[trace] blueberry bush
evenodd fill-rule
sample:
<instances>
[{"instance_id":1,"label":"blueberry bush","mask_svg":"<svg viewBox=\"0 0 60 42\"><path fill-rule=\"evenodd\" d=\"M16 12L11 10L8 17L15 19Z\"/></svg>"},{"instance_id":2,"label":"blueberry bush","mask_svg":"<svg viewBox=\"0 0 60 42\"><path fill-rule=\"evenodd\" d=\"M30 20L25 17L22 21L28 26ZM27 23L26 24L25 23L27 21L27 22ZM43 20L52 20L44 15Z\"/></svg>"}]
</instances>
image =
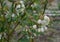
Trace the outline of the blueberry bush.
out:
<instances>
[{"instance_id":1,"label":"blueberry bush","mask_svg":"<svg viewBox=\"0 0 60 42\"><path fill-rule=\"evenodd\" d=\"M47 8L48 0L7 0L7 2L6 2L6 0L0 0L0 42L35 42L33 41L34 38L38 37L38 36L43 35L45 31L46 33L47 29L49 29L45 26L48 25L50 21L49 17L44 14L45 13L45 10ZM8 3L7 3L8 2Z\"/></svg>"}]
</instances>

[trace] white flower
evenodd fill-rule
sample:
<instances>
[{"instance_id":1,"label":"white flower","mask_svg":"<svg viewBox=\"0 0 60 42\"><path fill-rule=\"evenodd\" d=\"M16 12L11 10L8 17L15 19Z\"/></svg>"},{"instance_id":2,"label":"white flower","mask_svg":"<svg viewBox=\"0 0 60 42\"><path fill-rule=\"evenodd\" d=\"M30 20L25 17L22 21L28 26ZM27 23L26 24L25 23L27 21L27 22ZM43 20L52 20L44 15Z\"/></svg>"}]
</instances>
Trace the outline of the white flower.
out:
<instances>
[{"instance_id":1,"label":"white flower","mask_svg":"<svg viewBox=\"0 0 60 42\"><path fill-rule=\"evenodd\" d=\"M15 17L15 14L13 12L12 17Z\"/></svg>"},{"instance_id":2,"label":"white flower","mask_svg":"<svg viewBox=\"0 0 60 42\"><path fill-rule=\"evenodd\" d=\"M22 7L21 6L20 4L16 6L16 10Z\"/></svg>"},{"instance_id":3,"label":"white flower","mask_svg":"<svg viewBox=\"0 0 60 42\"><path fill-rule=\"evenodd\" d=\"M25 8L25 6L26 5L22 4L22 7Z\"/></svg>"},{"instance_id":4,"label":"white flower","mask_svg":"<svg viewBox=\"0 0 60 42\"><path fill-rule=\"evenodd\" d=\"M36 29L37 27L37 25L33 25L33 28Z\"/></svg>"},{"instance_id":5,"label":"white flower","mask_svg":"<svg viewBox=\"0 0 60 42\"><path fill-rule=\"evenodd\" d=\"M44 28L40 28L41 32L44 32L45 31Z\"/></svg>"},{"instance_id":6,"label":"white flower","mask_svg":"<svg viewBox=\"0 0 60 42\"><path fill-rule=\"evenodd\" d=\"M38 28L38 32L41 32L41 30L42 29Z\"/></svg>"},{"instance_id":7,"label":"white flower","mask_svg":"<svg viewBox=\"0 0 60 42\"><path fill-rule=\"evenodd\" d=\"M42 29L40 30L46 31L48 28L47 27L42 25L41 27Z\"/></svg>"},{"instance_id":8,"label":"white flower","mask_svg":"<svg viewBox=\"0 0 60 42\"><path fill-rule=\"evenodd\" d=\"M18 14L20 11L21 5L20 4L16 6L16 10Z\"/></svg>"},{"instance_id":9,"label":"white flower","mask_svg":"<svg viewBox=\"0 0 60 42\"><path fill-rule=\"evenodd\" d=\"M48 25L50 21L49 17L45 15L44 17L45 23L45 25Z\"/></svg>"},{"instance_id":10,"label":"white flower","mask_svg":"<svg viewBox=\"0 0 60 42\"><path fill-rule=\"evenodd\" d=\"M27 40L28 39L31 37L27 36Z\"/></svg>"},{"instance_id":11,"label":"white flower","mask_svg":"<svg viewBox=\"0 0 60 42\"><path fill-rule=\"evenodd\" d=\"M6 14L5 16L7 19L8 14Z\"/></svg>"},{"instance_id":12,"label":"white flower","mask_svg":"<svg viewBox=\"0 0 60 42\"><path fill-rule=\"evenodd\" d=\"M36 13L35 9L33 12L34 13Z\"/></svg>"},{"instance_id":13,"label":"white flower","mask_svg":"<svg viewBox=\"0 0 60 42\"><path fill-rule=\"evenodd\" d=\"M36 2L35 4L34 2L34 6L37 6Z\"/></svg>"},{"instance_id":14,"label":"white flower","mask_svg":"<svg viewBox=\"0 0 60 42\"><path fill-rule=\"evenodd\" d=\"M3 34L6 35L6 33Z\"/></svg>"},{"instance_id":15,"label":"white flower","mask_svg":"<svg viewBox=\"0 0 60 42\"><path fill-rule=\"evenodd\" d=\"M3 17L3 15L0 16Z\"/></svg>"},{"instance_id":16,"label":"white flower","mask_svg":"<svg viewBox=\"0 0 60 42\"><path fill-rule=\"evenodd\" d=\"M34 8L35 7L32 3L31 7Z\"/></svg>"},{"instance_id":17,"label":"white flower","mask_svg":"<svg viewBox=\"0 0 60 42\"><path fill-rule=\"evenodd\" d=\"M36 22L39 24L41 24L41 20L40 19Z\"/></svg>"},{"instance_id":18,"label":"white flower","mask_svg":"<svg viewBox=\"0 0 60 42\"><path fill-rule=\"evenodd\" d=\"M24 8L23 8L19 11L23 12L24 10Z\"/></svg>"},{"instance_id":19,"label":"white flower","mask_svg":"<svg viewBox=\"0 0 60 42\"><path fill-rule=\"evenodd\" d=\"M47 30L49 28L46 27L43 29Z\"/></svg>"},{"instance_id":20,"label":"white flower","mask_svg":"<svg viewBox=\"0 0 60 42\"><path fill-rule=\"evenodd\" d=\"M23 4L19 5L16 6L16 10L19 14L19 12L23 12L25 9L25 5Z\"/></svg>"},{"instance_id":21,"label":"white flower","mask_svg":"<svg viewBox=\"0 0 60 42\"><path fill-rule=\"evenodd\" d=\"M2 36L0 33L0 40Z\"/></svg>"},{"instance_id":22,"label":"white flower","mask_svg":"<svg viewBox=\"0 0 60 42\"><path fill-rule=\"evenodd\" d=\"M18 17L19 15L19 13L17 12Z\"/></svg>"},{"instance_id":23,"label":"white flower","mask_svg":"<svg viewBox=\"0 0 60 42\"><path fill-rule=\"evenodd\" d=\"M25 6L23 1L21 0L19 5L16 6L16 10L19 14L19 12L23 12L25 10Z\"/></svg>"},{"instance_id":24,"label":"white flower","mask_svg":"<svg viewBox=\"0 0 60 42\"><path fill-rule=\"evenodd\" d=\"M34 33L33 32L34 36L38 36Z\"/></svg>"},{"instance_id":25,"label":"white flower","mask_svg":"<svg viewBox=\"0 0 60 42\"><path fill-rule=\"evenodd\" d=\"M25 2L21 1L19 2L22 4Z\"/></svg>"},{"instance_id":26,"label":"white flower","mask_svg":"<svg viewBox=\"0 0 60 42\"><path fill-rule=\"evenodd\" d=\"M40 24L42 24L44 26L48 25L50 21L49 17L48 16L44 16L44 19L42 20L39 19L37 23Z\"/></svg>"},{"instance_id":27,"label":"white flower","mask_svg":"<svg viewBox=\"0 0 60 42\"><path fill-rule=\"evenodd\" d=\"M41 23L44 27L46 25L46 21L45 20L41 20Z\"/></svg>"},{"instance_id":28,"label":"white flower","mask_svg":"<svg viewBox=\"0 0 60 42\"><path fill-rule=\"evenodd\" d=\"M35 38L31 36L30 38Z\"/></svg>"},{"instance_id":29,"label":"white flower","mask_svg":"<svg viewBox=\"0 0 60 42\"><path fill-rule=\"evenodd\" d=\"M28 31L28 29L25 30Z\"/></svg>"},{"instance_id":30,"label":"white flower","mask_svg":"<svg viewBox=\"0 0 60 42\"><path fill-rule=\"evenodd\" d=\"M7 12L5 15L5 16L7 19L9 15L10 15L8 11Z\"/></svg>"}]
</instances>

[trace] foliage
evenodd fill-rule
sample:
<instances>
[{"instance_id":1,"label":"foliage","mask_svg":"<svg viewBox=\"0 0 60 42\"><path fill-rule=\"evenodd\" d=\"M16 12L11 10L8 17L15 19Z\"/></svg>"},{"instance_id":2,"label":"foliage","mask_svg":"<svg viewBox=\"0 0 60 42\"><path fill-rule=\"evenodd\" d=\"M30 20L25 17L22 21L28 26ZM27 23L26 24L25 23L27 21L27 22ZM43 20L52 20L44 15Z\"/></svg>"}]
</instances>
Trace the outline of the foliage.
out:
<instances>
[{"instance_id":1,"label":"foliage","mask_svg":"<svg viewBox=\"0 0 60 42\"><path fill-rule=\"evenodd\" d=\"M21 37L16 38L17 39L17 41L20 40L22 38L25 37L29 39L29 38L34 38L36 36L43 34L44 32L41 32L37 30L41 27L41 24L39 24L37 23L37 20L39 20L39 18L41 14L44 14L47 5L47 0L43 0L42 2L41 0L21 0L19 1L19 0L17 1L16 0L8 0L9 2L11 2L11 6L9 8L8 6L4 0L0 0L0 35L2 35L1 40L5 40L5 41L2 42L5 42L5 41L10 42L10 41L13 38L14 35L16 35L14 34L16 32L16 34L17 36L22 35ZM35 29L33 28L33 25L35 25L36 24L38 26L37 29ZM6 39L6 40L5 39Z\"/></svg>"}]
</instances>

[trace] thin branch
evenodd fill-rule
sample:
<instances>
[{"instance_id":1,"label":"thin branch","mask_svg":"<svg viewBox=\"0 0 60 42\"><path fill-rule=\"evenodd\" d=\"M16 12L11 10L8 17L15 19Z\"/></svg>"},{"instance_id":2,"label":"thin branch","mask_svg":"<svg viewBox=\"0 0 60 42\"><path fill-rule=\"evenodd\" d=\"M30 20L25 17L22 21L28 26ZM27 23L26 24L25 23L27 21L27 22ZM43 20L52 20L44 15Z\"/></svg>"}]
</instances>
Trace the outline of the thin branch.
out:
<instances>
[{"instance_id":1,"label":"thin branch","mask_svg":"<svg viewBox=\"0 0 60 42\"><path fill-rule=\"evenodd\" d=\"M21 22L18 22L12 30L10 34L10 35L14 32L16 28L19 24Z\"/></svg>"},{"instance_id":2,"label":"thin branch","mask_svg":"<svg viewBox=\"0 0 60 42\"><path fill-rule=\"evenodd\" d=\"M48 0L45 1L45 2L43 14L42 15L44 14L47 7L48 1Z\"/></svg>"}]
</instances>

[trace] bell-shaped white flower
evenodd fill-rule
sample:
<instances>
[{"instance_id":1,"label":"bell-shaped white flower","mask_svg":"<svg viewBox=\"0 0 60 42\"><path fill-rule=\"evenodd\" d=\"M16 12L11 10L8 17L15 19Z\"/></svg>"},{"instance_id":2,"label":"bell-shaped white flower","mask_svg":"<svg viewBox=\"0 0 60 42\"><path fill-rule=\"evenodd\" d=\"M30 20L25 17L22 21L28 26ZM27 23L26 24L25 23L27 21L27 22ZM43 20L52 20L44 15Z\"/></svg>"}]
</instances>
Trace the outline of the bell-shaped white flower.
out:
<instances>
[{"instance_id":1,"label":"bell-shaped white flower","mask_svg":"<svg viewBox=\"0 0 60 42\"><path fill-rule=\"evenodd\" d=\"M35 9L33 12L34 13L36 13Z\"/></svg>"},{"instance_id":2,"label":"bell-shaped white flower","mask_svg":"<svg viewBox=\"0 0 60 42\"><path fill-rule=\"evenodd\" d=\"M15 14L13 12L12 17L15 17Z\"/></svg>"},{"instance_id":3,"label":"bell-shaped white flower","mask_svg":"<svg viewBox=\"0 0 60 42\"><path fill-rule=\"evenodd\" d=\"M38 32L41 32L41 30L42 29L38 28Z\"/></svg>"},{"instance_id":4,"label":"bell-shaped white flower","mask_svg":"<svg viewBox=\"0 0 60 42\"><path fill-rule=\"evenodd\" d=\"M43 26L47 25L46 24L46 21L45 20L41 20L42 27Z\"/></svg>"},{"instance_id":5,"label":"bell-shaped white flower","mask_svg":"<svg viewBox=\"0 0 60 42\"><path fill-rule=\"evenodd\" d=\"M25 30L28 31L28 29Z\"/></svg>"},{"instance_id":6,"label":"bell-shaped white flower","mask_svg":"<svg viewBox=\"0 0 60 42\"><path fill-rule=\"evenodd\" d=\"M25 8L25 6L26 5L22 4L22 7Z\"/></svg>"},{"instance_id":7,"label":"bell-shaped white flower","mask_svg":"<svg viewBox=\"0 0 60 42\"><path fill-rule=\"evenodd\" d=\"M28 39L31 37L27 36L27 40Z\"/></svg>"},{"instance_id":8,"label":"bell-shaped white flower","mask_svg":"<svg viewBox=\"0 0 60 42\"><path fill-rule=\"evenodd\" d=\"M8 15L8 14L6 14L5 16L7 19Z\"/></svg>"},{"instance_id":9,"label":"bell-shaped white flower","mask_svg":"<svg viewBox=\"0 0 60 42\"><path fill-rule=\"evenodd\" d=\"M37 27L37 25L33 25L33 28L36 29Z\"/></svg>"},{"instance_id":10,"label":"bell-shaped white flower","mask_svg":"<svg viewBox=\"0 0 60 42\"><path fill-rule=\"evenodd\" d=\"M36 22L39 24L41 24L41 19L40 19Z\"/></svg>"},{"instance_id":11,"label":"bell-shaped white flower","mask_svg":"<svg viewBox=\"0 0 60 42\"><path fill-rule=\"evenodd\" d=\"M47 30L49 28L46 27L43 29Z\"/></svg>"},{"instance_id":12,"label":"bell-shaped white flower","mask_svg":"<svg viewBox=\"0 0 60 42\"><path fill-rule=\"evenodd\" d=\"M20 8L22 9L19 11L23 12L24 10L24 8Z\"/></svg>"},{"instance_id":13,"label":"bell-shaped white flower","mask_svg":"<svg viewBox=\"0 0 60 42\"><path fill-rule=\"evenodd\" d=\"M21 9L21 5L20 4L16 6L16 10L19 14L20 7Z\"/></svg>"},{"instance_id":14,"label":"bell-shaped white flower","mask_svg":"<svg viewBox=\"0 0 60 42\"><path fill-rule=\"evenodd\" d=\"M38 5L35 3L30 6L33 8L37 6Z\"/></svg>"},{"instance_id":15,"label":"bell-shaped white flower","mask_svg":"<svg viewBox=\"0 0 60 42\"><path fill-rule=\"evenodd\" d=\"M48 25L50 21L49 17L45 15L43 20L38 19L40 20L38 20L38 24L42 24L44 26Z\"/></svg>"},{"instance_id":16,"label":"bell-shaped white flower","mask_svg":"<svg viewBox=\"0 0 60 42\"><path fill-rule=\"evenodd\" d=\"M30 38L35 38L31 36Z\"/></svg>"},{"instance_id":17,"label":"bell-shaped white flower","mask_svg":"<svg viewBox=\"0 0 60 42\"><path fill-rule=\"evenodd\" d=\"M0 33L0 40L2 36Z\"/></svg>"},{"instance_id":18,"label":"bell-shaped white flower","mask_svg":"<svg viewBox=\"0 0 60 42\"><path fill-rule=\"evenodd\" d=\"M25 3L21 0L20 3L22 4Z\"/></svg>"},{"instance_id":19,"label":"bell-shaped white flower","mask_svg":"<svg viewBox=\"0 0 60 42\"><path fill-rule=\"evenodd\" d=\"M7 19L10 15L8 10L7 13L6 12L5 16Z\"/></svg>"},{"instance_id":20,"label":"bell-shaped white flower","mask_svg":"<svg viewBox=\"0 0 60 42\"><path fill-rule=\"evenodd\" d=\"M18 11L21 7L20 3L19 5L16 6L16 11Z\"/></svg>"},{"instance_id":21,"label":"bell-shaped white flower","mask_svg":"<svg viewBox=\"0 0 60 42\"><path fill-rule=\"evenodd\" d=\"M22 6L20 7L25 8L24 1L20 1L20 2Z\"/></svg>"},{"instance_id":22,"label":"bell-shaped white flower","mask_svg":"<svg viewBox=\"0 0 60 42\"><path fill-rule=\"evenodd\" d=\"M33 32L34 36L38 36L34 33Z\"/></svg>"},{"instance_id":23,"label":"bell-shaped white flower","mask_svg":"<svg viewBox=\"0 0 60 42\"><path fill-rule=\"evenodd\" d=\"M16 6L16 9L22 8L21 7L20 3L19 5Z\"/></svg>"},{"instance_id":24,"label":"bell-shaped white flower","mask_svg":"<svg viewBox=\"0 0 60 42\"><path fill-rule=\"evenodd\" d=\"M41 32L44 32L45 31L44 28L40 28Z\"/></svg>"},{"instance_id":25,"label":"bell-shaped white flower","mask_svg":"<svg viewBox=\"0 0 60 42\"><path fill-rule=\"evenodd\" d=\"M49 17L45 15L44 17L45 25L48 25L50 21Z\"/></svg>"},{"instance_id":26,"label":"bell-shaped white flower","mask_svg":"<svg viewBox=\"0 0 60 42\"><path fill-rule=\"evenodd\" d=\"M19 14L19 12L23 12L25 9L25 5L24 4L20 4L16 6L16 10Z\"/></svg>"},{"instance_id":27,"label":"bell-shaped white flower","mask_svg":"<svg viewBox=\"0 0 60 42\"><path fill-rule=\"evenodd\" d=\"M34 7L32 3L31 7Z\"/></svg>"},{"instance_id":28,"label":"bell-shaped white flower","mask_svg":"<svg viewBox=\"0 0 60 42\"><path fill-rule=\"evenodd\" d=\"M41 28L45 29L44 30L45 32L48 28L47 27L42 25Z\"/></svg>"},{"instance_id":29,"label":"bell-shaped white flower","mask_svg":"<svg viewBox=\"0 0 60 42\"><path fill-rule=\"evenodd\" d=\"M19 16L19 13L17 11L17 16Z\"/></svg>"},{"instance_id":30,"label":"bell-shaped white flower","mask_svg":"<svg viewBox=\"0 0 60 42\"><path fill-rule=\"evenodd\" d=\"M34 3L34 6L37 6L37 3Z\"/></svg>"}]
</instances>

